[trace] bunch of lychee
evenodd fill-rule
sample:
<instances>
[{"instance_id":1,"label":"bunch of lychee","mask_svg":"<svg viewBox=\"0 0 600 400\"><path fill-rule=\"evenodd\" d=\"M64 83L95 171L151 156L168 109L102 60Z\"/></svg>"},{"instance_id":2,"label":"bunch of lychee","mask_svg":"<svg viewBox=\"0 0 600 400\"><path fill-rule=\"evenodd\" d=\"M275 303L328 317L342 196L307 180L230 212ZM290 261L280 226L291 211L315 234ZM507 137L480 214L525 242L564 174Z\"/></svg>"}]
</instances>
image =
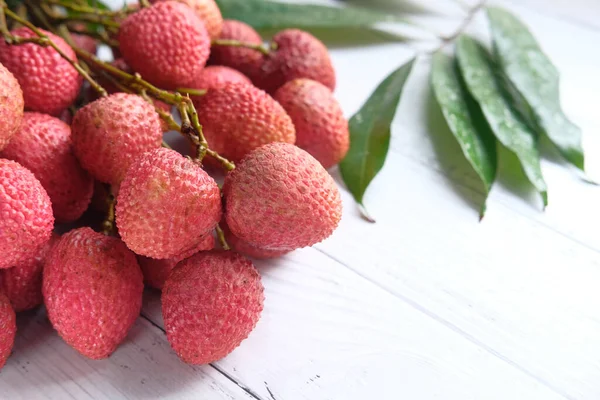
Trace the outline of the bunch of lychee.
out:
<instances>
[{"instance_id":1,"label":"bunch of lychee","mask_svg":"<svg viewBox=\"0 0 600 400\"><path fill-rule=\"evenodd\" d=\"M120 58L110 68L138 75L130 82L87 65L90 75L107 88L108 96L85 96L90 89L66 58L78 63L78 39L71 42L47 31L39 31L63 51L25 39L21 44L0 40L0 369L10 354L16 331L15 313L45 305L50 322L63 339L81 354L95 360L107 357L122 343L141 310L144 284L162 291L162 309L167 338L180 358L187 363L202 364L218 360L233 351L253 330L262 312L264 295L260 275L249 258L273 258L322 241L334 233L342 215L339 190L327 170L343 159L349 147L348 124L334 96L335 74L327 49L319 40L304 31L288 30L276 34L269 46L251 27L239 21L224 21L214 0L156 1L149 7L139 7L119 22L118 47ZM185 98L187 88L210 153L202 161L200 140L190 144L190 157L164 146L162 133L173 126L169 105L148 99L145 91L139 90L141 81ZM211 175L224 158L231 165L221 187ZM93 223L94 208L102 210L113 229L103 229ZM40 35L26 26L10 32L16 38L35 38Z\"/></svg>"}]
</instances>

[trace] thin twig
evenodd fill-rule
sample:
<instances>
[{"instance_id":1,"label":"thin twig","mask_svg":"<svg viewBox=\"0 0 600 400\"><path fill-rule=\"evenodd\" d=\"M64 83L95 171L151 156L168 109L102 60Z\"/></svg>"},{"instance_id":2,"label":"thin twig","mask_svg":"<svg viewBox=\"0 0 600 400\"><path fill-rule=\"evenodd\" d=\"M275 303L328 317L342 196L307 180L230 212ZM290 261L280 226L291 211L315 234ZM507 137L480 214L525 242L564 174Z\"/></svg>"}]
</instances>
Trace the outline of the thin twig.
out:
<instances>
[{"instance_id":1,"label":"thin twig","mask_svg":"<svg viewBox=\"0 0 600 400\"><path fill-rule=\"evenodd\" d=\"M224 251L225 250L229 250L231 249L226 240L225 237L224 233L222 229L218 224L215 229L216 231L217 237Z\"/></svg>"},{"instance_id":2,"label":"thin twig","mask_svg":"<svg viewBox=\"0 0 600 400\"><path fill-rule=\"evenodd\" d=\"M215 39L211 41L211 45L226 46L237 47L241 47L250 49L258 51L265 55L270 55L270 49L265 47L263 44L257 44L228 39Z\"/></svg>"}]
</instances>

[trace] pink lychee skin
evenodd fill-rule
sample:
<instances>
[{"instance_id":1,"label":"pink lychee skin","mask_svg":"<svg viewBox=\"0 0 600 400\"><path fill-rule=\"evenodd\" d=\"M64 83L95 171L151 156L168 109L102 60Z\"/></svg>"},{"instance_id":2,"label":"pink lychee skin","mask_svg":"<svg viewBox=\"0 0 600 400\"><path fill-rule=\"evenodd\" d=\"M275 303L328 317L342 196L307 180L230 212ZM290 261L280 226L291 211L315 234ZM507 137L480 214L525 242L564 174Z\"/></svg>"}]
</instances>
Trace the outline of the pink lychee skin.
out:
<instances>
[{"instance_id":1,"label":"pink lychee skin","mask_svg":"<svg viewBox=\"0 0 600 400\"><path fill-rule=\"evenodd\" d=\"M200 243L197 248L173 258L160 260L139 256L138 261L143 273L145 284L150 287L155 289L162 290L165 282L171 272L179 262L201 251L205 251L212 250L215 246L215 240L212 235L208 234Z\"/></svg>"},{"instance_id":2,"label":"pink lychee skin","mask_svg":"<svg viewBox=\"0 0 600 400\"><path fill-rule=\"evenodd\" d=\"M65 109L69 107L76 99L82 86L82 79L78 72L50 46L43 47L33 43L28 43L20 45L9 45L3 39L0 43L0 63L10 70L18 81L23 91L25 109L57 116ZM71 47L61 38L49 32L42 30L70 59L76 61L77 57ZM13 35L26 38L37 37L29 28L23 27L10 31Z\"/></svg>"},{"instance_id":3,"label":"pink lychee skin","mask_svg":"<svg viewBox=\"0 0 600 400\"><path fill-rule=\"evenodd\" d=\"M180 87L189 87L201 72L205 65L210 51L210 39L204 24L198 17L187 5L174 1L167 1L157 3L132 14L124 20L119 31L120 52L127 63L145 79L160 87L167 89L174 89Z\"/></svg>"},{"instance_id":4,"label":"pink lychee skin","mask_svg":"<svg viewBox=\"0 0 600 400\"><path fill-rule=\"evenodd\" d=\"M296 129L296 145L310 153L314 157L327 169L339 163L345 156L349 148L349 132L348 123L339 104L330 89L318 82L308 79L298 79L286 83L275 93L274 97L283 107L291 118Z\"/></svg>"},{"instance_id":5,"label":"pink lychee skin","mask_svg":"<svg viewBox=\"0 0 600 400\"><path fill-rule=\"evenodd\" d=\"M259 148L248 154L226 178L223 189L227 225L233 234L243 241L256 247L274 251L289 251L313 245L329 237L337 227L342 215L342 206L339 191L333 179L318 161L305 151L293 145L282 143L273 143Z\"/></svg>"},{"instance_id":6,"label":"pink lychee skin","mask_svg":"<svg viewBox=\"0 0 600 400\"><path fill-rule=\"evenodd\" d=\"M133 160L140 156L147 151L160 147L163 133L161 121L153 106L137 95L122 93L116 93L97 100L78 110L73 120L72 127L72 137L75 153L81 164L96 179L105 183L116 184L120 183Z\"/></svg>"},{"instance_id":7,"label":"pink lychee skin","mask_svg":"<svg viewBox=\"0 0 600 400\"><path fill-rule=\"evenodd\" d=\"M0 269L9 268L20 263L38 252L41 247L49 240L53 228L54 220L50 198L40 183L31 172L16 162L0 158Z\"/></svg>"},{"instance_id":8,"label":"pink lychee skin","mask_svg":"<svg viewBox=\"0 0 600 400\"><path fill-rule=\"evenodd\" d=\"M90 53L95 55L97 51L98 41L92 37L82 34L78 34L72 33L71 36L76 46Z\"/></svg>"},{"instance_id":9,"label":"pink lychee skin","mask_svg":"<svg viewBox=\"0 0 600 400\"><path fill-rule=\"evenodd\" d=\"M251 49L241 47L213 45L211 48L210 58L208 62L209 65L216 65L227 66L237 70L249 77L255 76L262 63L263 56L261 52ZM235 40L246 43L260 45L263 41L260 35L250 26L240 21L234 20L224 20L223 27L219 39Z\"/></svg>"},{"instance_id":10,"label":"pink lychee skin","mask_svg":"<svg viewBox=\"0 0 600 400\"><path fill-rule=\"evenodd\" d=\"M198 78L191 87L198 89L215 89L223 86L229 83L242 83L252 85L250 79L240 72L231 68L223 66L209 66L204 69Z\"/></svg>"},{"instance_id":11,"label":"pink lychee skin","mask_svg":"<svg viewBox=\"0 0 600 400\"><path fill-rule=\"evenodd\" d=\"M0 99L3 99L0 103L0 151L5 148L14 134L18 129L22 120L24 108L24 104L23 93L17 80L10 71L0 63Z\"/></svg>"},{"instance_id":12,"label":"pink lychee skin","mask_svg":"<svg viewBox=\"0 0 600 400\"><path fill-rule=\"evenodd\" d=\"M221 217L222 211L220 192L216 182L197 164L172 150L161 148L143 154L132 164L120 186L116 208L116 221L119 232L123 240L132 251L139 255L159 259L172 258L197 248L205 235L214 229Z\"/></svg>"},{"instance_id":13,"label":"pink lychee skin","mask_svg":"<svg viewBox=\"0 0 600 400\"><path fill-rule=\"evenodd\" d=\"M250 333L256 325L263 309L264 291L258 272L249 260L231 251L212 251L199 253L179 263L166 281L161 298L163 315L167 337L172 347L181 359L188 364L206 364L223 358L235 349Z\"/></svg>"},{"instance_id":14,"label":"pink lychee skin","mask_svg":"<svg viewBox=\"0 0 600 400\"><path fill-rule=\"evenodd\" d=\"M295 79L304 78L315 80L323 84L333 91L336 85L336 75L326 46L314 36L307 32L295 29L287 29L276 34L273 38L276 48L269 56L265 56L257 75L251 77L256 86L272 94L287 82Z\"/></svg>"},{"instance_id":15,"label":"pink lychee skin","mask_svg":"<svg viewBox=\"0 0 600 400\"><path fill-rule=\"evenodd\" d=\"M135 256L119 239L97 233L88 228L82 228L67 232L51 251L43 270L43 295L49 318L53 326L66 343L83 355L92 359L103 359L113 353L126 336L141 311L143 287L143 277Z\"/></svg>"},{"instance_id":16,"label":"pink lychee skin","mask_svg":"<svg viewBox=\"0 0 600 400\"><path fill-rule=\"evenodd\" d=\"M208 33L211 39L217 39L221 33L223 24L223 19L219 8L215 1L216 0L174 0L186 5L191 8L204 23ZM155 3L161 1L167 1L165 0L151 0L151 3Z\"/></svg>"},{"instance_id":17,"label":"pink lychee skin","mask_svg":"<svg viewBox=\"0 0 600 400\"><path fill-rule=\"evenodd\" d=\"M2 369L10 355L13 347L16 334L16 316L8 298L4 293L0 292L0 369Z\"/></svg>"},{"instance_id":18,"label":"pink lychee skin","mask_svg":"<svg viewBox=\"0 0 600 400\"><path fill-rule=\"evenodd\" d=\"M0 270L0 292L4 292L8 297L15 312L20 312L30 310L37 307L43 303L42 288L42 273L44 264L49 253L52 248L58 241L60 237L56 234L52 234L51 238L34 257L27 260L11 268Z\"/></svg>"},{"instance_id":19,"label":"pink lychee skin","mask_svg":"<svg viewBox=\"0 0 600 400\"><path fill-rule=\"evenodd\" d=\"M226 223L222 222L220 226L223 230L226 241L232 250L251 258L258 259L269 259L278 258L290 252L286 250L269 250L256 247L240 239L232 234Z\"/></svg>"},{"instance_id":20,"label":"pink lychee skin","mask_svg":"<svg viewBox=\"0 0 600 400\"><path fill-rule=\"evenodd\" d=\"M253 86L243 83L230 83L210 91L194 102L199 115L199 119L210 148L226 158L235 162L239 161L250 151L267 143L280 142L294 143L296 139L294 127L292 121L280 104L265 92Z\"/></svg>"},{"instance_id":21,"label":"pink lychee skin","mask_svg":"<svg viewBox=\"0 0 600 400\"><path fill-rule=\"evenodd\" d=\"M33 172L47 192L51 200L54 214L56 221L61 223L72 222L80 218L89 205L93 191L93 179L80 165L73 152L70 127L59 119L45 114L26 112L21 126L7 147L0 153L0 157L16 161Z\"/></svg>"}]
</instances>

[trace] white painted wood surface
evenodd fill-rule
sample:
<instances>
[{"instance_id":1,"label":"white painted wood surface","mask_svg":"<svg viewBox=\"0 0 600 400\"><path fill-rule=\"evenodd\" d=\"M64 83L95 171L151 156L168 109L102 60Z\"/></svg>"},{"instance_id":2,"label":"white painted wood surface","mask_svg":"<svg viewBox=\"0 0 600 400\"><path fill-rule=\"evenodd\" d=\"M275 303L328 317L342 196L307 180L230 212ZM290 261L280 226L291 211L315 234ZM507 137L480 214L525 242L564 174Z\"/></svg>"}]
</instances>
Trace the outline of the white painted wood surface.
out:
<instances>
[{"instance_id":1,"label":"white painted wood surface","mask_svg":"<svg viewBox=\"0 0 600 400\"><path fill-rule=\"evenodd\" d=\"M124 345L106 361L84 360L59 339L42 313L20 316L16 350L0 374L0 399L151 399L425 399L600 399L600 204L600 188L586 184L551 155L542 165L549 186L550 206L542 213L539 201L507 165L502 166L499 182L489 199L487 217L479 224L476 213L483 194L476 177L460 157L458 147L443 125L431 123L427 81L428 63L424 58L416 66L394 124L391 151L383 171L370 188L365 202L378 221L374 226L361 220L348 192L342 188L345 209L341 227L332 238L312 249L303 249L276 261L258 263L267 290L264 316L248 340L230 356L210 366L190 367L178 361L164 337L158 296L149 292L143 314ZM583 128L589 174L600 181L600 117L598 110L600 87L600 54L595 50L600 42L600 3L594 0L497 0L524 18L562 73L563 104L569 115ZM340 80L337 94L348 116L354 113L382 78L414 53L416 45L399 43L331 50ZM437 30L452 31L459 23L460 8L449 18L426 21ZM486 23L480 18L473 23L472 32L484 32Z\"/></svg>"}]
</instances>

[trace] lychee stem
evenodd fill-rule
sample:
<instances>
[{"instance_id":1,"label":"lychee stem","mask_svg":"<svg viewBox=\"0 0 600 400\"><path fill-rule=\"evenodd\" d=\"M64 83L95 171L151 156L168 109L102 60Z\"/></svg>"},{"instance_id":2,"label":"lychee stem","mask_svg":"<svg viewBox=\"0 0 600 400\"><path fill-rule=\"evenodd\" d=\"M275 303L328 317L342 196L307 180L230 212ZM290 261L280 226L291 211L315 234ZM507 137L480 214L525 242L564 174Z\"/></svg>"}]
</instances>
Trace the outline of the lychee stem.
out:
<instances>
[{"instance_id":1,"label":"lychee stem","mask_svg":"<svg viewBox=\"0 0 600 400\"><path fill-rule=\"evenodd\" d=\"M224 46L241 47L255 50L260 52L265 55L270 55L270 50L262 44L258 44L243 42L237 40L225 39L215 39L211 41L211 45L220 46Z\"/></svg>"},{"instance_id":2,"label":"lychee stem","mask_svg":"<svg viewBox=\"0 0 600 400\"><path fill-rule=\"evenodd\" d=\"M183 88L177 88L176 91L185 95L196 96L204 96L207 92L207 90L205 89L184 88Z\"/></svg>"},{"instance_id":3,"label":"lychee stem","mask_svg":"<svg viewBox=\"0 0 600 400\"><path fill-rule=\"evenodd\" d=\"M222 229L218 224L215 229L216 231L217 237L224 251L225 250L229 250L231 249L226 240L225 237L224 233Z\"/></svg>"},{"instance_id":4,"label":"lychee stem","mask_svg":"<svg viewBox=\"0 0 600 400\"><path fill-rule=\"evenodd\" d=\"M3 0L0 0L0 30L5 39L8 44L20 44L28 42L32 42L44 47L49 46L53 48L58 54L75 68L79 74L83 76L98 93L102 96L106 96L107 94L105 90L76 62L69 57L46 35L42 31L29 21L23 18L11 11ZM17 22L28 28L38 36L37 41L31 40L37 38L20 38L13 35L8 30L6 23L6 19L5 15Z\"/></svg>"},{"instance_id":5,"label":"lychee stem","mask_svg":"<svg viewBox=\"0 0 600 400\"><path fill-rule=\"evenodd\" d=\"M43 0L42 7L46 6L45 12L54 20L60 21L69 20L74 20L99 24L109 28L117 29L121 26L119 22L115 21L115 17L124 16L127 14L125 10L114 11L106 10L72 2L63 0ZM77 12L77 15L58 15L47 7L51 5L57 5L73 11Z\"/></svg>"},{"instance_id":6,"label":"lychee stem","mask_svg":"<svg viewBox=\"0 0 600 400\"><path fill-rule=\"evenodd\" d=\"M86 5L64 0L42 0L46 3L61 6L67 9L81 13L88 13L105 16L113 16L122 12L120 11L114 12L116 11L105 10L93 7Z\"/></svg>"},{"instance_id":7,"label":"lychee stem","mask_svg":"<svg viewBox=\"0 0 600 400\"><path fill-rule=\"evenodd\" d=\"M108 210L106 219L102 222L102 230L105 235L110 236L115 232L115 210L116 200L111 187L109 187L107 199Z\"/></svg>"}]
</instances>

